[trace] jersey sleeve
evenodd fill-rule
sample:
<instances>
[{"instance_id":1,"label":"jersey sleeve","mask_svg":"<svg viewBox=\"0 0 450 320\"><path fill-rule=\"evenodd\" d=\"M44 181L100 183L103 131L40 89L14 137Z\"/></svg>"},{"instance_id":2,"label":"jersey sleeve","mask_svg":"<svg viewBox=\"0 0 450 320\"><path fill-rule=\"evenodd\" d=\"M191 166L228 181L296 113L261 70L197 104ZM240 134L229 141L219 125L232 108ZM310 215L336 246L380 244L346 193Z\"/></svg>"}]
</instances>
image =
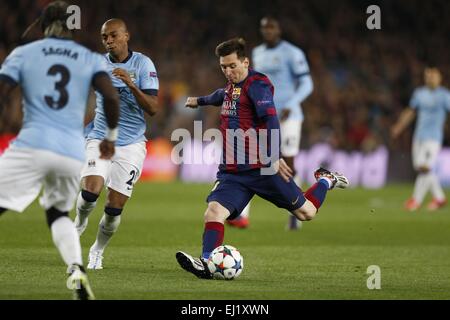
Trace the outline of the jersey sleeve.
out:
<instances>
[{"instance_id":1,"label":"jersey sleeve","mask_svg":"<svg viewBox=\"0 0 450 320\"><path fill-rule=\"evenodd\" d=\"M419 93L417 89L413 91L413 93L409 103L409 106L414 109L417 109L419 106Z\"/></svg>"},{"instance_id":2,"label":"jersey sleeve","mask_svg":"<svg viewBox=\"0 0 450 320\"><path fill-rule=\"evenodd\" d=\"M256 112L259 118L262 118L268 116L276 116L276 111L274 102L273 97L273 87L269 82L262 80L255 80L249 87L248 94L253 103L255 107Z\"/></svg>"},{"instance_id":3,"label":"jersey sleeve","mask_svg":"<svg viewBox=\"0 0 450 320\"><path fill-rule=\"evenodd\" d=\"M157 76L157 72L155 66L149 57L145 57L140 67L139 74L139 88L142 90L148 90L151 95L157 95L159 88L159 81Z\"/></svg>"},{"instance_id":4,"label":"jersey sleeve","mask_svg":"<svg viewBox=\"0 0 450 320\"><path fill-rule=\"evenodd\" d=\"M225 95L225 89L221 88L222 89L218 89L210 95L206 96L199 97L197 100L198 105L201 106L209 105L216 106L222 106Z\"/></svg>"},{"instance_id":5,"label":"jersey sleeve","mask_svg":"<svg viewBox=\"0 0 450 320\"><path fill-rule=\"evenodd\" d=\"M298 48L296 48L292 50L289 61L289 65L292 73L295 77L301 77L310 73L309 67L304 52Z\"/></svg>"},{"instance_id":6,"label":"jersey sleeve","mask_svg":"<svg viewBox=\"0 0 450 320\"><path fill-rule=\"evenodd\" d=\"M7 57L3 63L0 70L0 77L4 78L7 81L14 82L13 84L19 83L21 79L21 71L24 59L21 47L18 47L11 52Z\"/></svg>"},{"instance_id":7,"label":"jersey sleeve","mask_svg":"<svg viewBox=\"0 0 450 320\"><path fill-rule=\"evenodd\" d=\"M93 53L93 61L92 72L93 76L99 73L103 72L108 73L107 64L104 57L101 55L97 53Z\"/></svg>"}]
</instances>

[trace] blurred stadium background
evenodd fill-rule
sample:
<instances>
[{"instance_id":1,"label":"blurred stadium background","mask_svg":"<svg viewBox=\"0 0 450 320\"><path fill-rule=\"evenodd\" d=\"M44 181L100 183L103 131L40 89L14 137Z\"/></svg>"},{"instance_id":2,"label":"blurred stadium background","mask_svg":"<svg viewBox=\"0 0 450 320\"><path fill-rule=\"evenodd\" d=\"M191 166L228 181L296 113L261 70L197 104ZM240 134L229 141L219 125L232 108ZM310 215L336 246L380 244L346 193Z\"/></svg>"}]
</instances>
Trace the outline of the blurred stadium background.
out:
<instances>
[{"instance_id":1,"label":"blurred stadium background","mask_svg":"<svg viewBox=\"0 0 450 320\"><path fill-rule=\"evenodd\" d=\"M315 87L313 93L303 105L305 116L302 135L302 160L306 157L314 168L330 152L343 151L331 166L346 172L353 168L352 184L378 188L388 182L410 182L414 177L410 157L412 127L396 141L389 140L389 129L409 100L414 88L423 84L422 73L426 61L432 60L441 68L444 78L443 85L448 87L450 76L450 44L448 40L450 24L445 22L450 11L450 5L445 1L378 1L382 15L382 29L373 31L366 28L366 8L373 2L367 1L249 1L210 1L204 0L182 1L105 1L101 3L81 0L72 2L81 8L82 29L76 33L76 39L92 49L103 52L99 32L102 23L110 17L121 17L127 22L131 35L131 48L149 55L156 64L160 81L160 112L149 123L147 135L154 143L149 144L149 155L143 179L172 180L180 177L185 180L210 181L214 179L216 165L207 168L179 167L171 165L169 154L171 149L170 136L175 128L193 129L193 120L203 120L203 130L217 126L219 109L205 108L196 112L183 109L186 95L202 95L210 92L225 83L213 52L217 43L230 37L241 36L246 39L250 49L260 43L259 19L269 13L280 18L284 38L301 47L307 55ZM17 45L23 42L20 37L25 28L37 17L49 0L20 0L0 2L0 62ZM9 139L17 133L21 125L20 97L17 91L9 106L4 110L0 120L0 153ZM438 168L443 184L450 185L450 151L443 150ZM312 169L301 167L305 161L298 159L297 166L305 179ZM447 120L444 145L450 147L450 126ZM370 164L369 176L363 177L362 163ZM40 36L36 29L25 41L30 41Z\"/></svg>"},{"instance_id":2,"label":"blurred stadium background","mask_svg":"<svg viewBox=\"0 0 450 320\"><path fill-rule=\"evenodd\" d=\"M105 271L89 274L98 298L147 299L373 299L448 299L450 290L448 210L434 214L409 214L400 209L411 192L414 179L410 153L413 126L396 141L389 140L389 129L408 102L414 88L423 84L422 74L426 61L433 60L442 71L446 88L450 85L449 1L352 1L346 0L266 1L150 0L102 1L74 0L81 8L82 29L76 33L76 39L90 48L102 52L99 30L104 21L117 16L127 22L131 36L130 49L145 53L153 59L159 73L161 109L156 116L148 120L148 155L142 180L151 181L139 184L127 208L124 222L105 255ZM178 268L173 254L180 249L195 253L199 250L205 200L215 176L217 165L176 166L172 163L170 135L175 128L193 129L193 120L203 120L203 130L217 126L219 109L184 110L185 96L206 94L225 84L213 51L218 42L236 36L244 36L250 48L260 43L259 19L268 13L280 18L284 38L301 47L307 55L314 83L314 91L304 104L305 121L303 125L301 153L295 162L306 183L311 181L313 168L326 159L332 159L329 166L348 175L355 189L348 192L331 192L316 221L306 224L299 233L283 232L285 219L283 211L257 198L253 204L252 225L248 231L227 229L225 242L239 247L246 260L246 268L241 278L233 282L209 283L198 281ZM0 298L67 299L68 295L62 287L64 276L60 259L51 243L41 210L35 202L25 215L5 214L0 224L0 267ZM25 28L38 16L49 0L2 0L0 4L0 62L22 41L20 37ZM0 154L21 127L20 93L18 89L0 116ZM450 186L450 126L447 120L443 150L438 168L442 182ZM373 264L382 266L382 291L368 291L366 285L366 267ZM373 31L366 29L366 7L376 3L381 7L382 29ZM82 241L84 256L94 238L102 208L98 205ZM41 35L36 31L25 40L30 41Z\"/></svg>"}]
</instances>

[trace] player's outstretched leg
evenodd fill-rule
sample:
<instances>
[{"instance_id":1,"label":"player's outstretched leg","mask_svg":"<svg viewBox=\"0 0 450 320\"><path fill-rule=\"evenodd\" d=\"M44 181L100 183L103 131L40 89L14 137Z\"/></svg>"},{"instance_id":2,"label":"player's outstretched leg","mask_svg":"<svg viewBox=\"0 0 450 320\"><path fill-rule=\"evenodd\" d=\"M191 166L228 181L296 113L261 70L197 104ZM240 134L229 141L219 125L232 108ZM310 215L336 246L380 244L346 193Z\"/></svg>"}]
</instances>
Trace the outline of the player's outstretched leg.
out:
<instances>
[{"instance_id":1,"label":"player's outstretched leg","mask_svg":"<svg viewBox=\"0 0 450 320\"><path fill-rule=\"evenodd\" d=\"M51 231L53 241L64 261L69 268L68 271L70 274L67 283L68 288L74 290L74 298L79 299L94 299L93 295L88 282L87 277L82 266L82 261L81 248L78 235L75 227L72 221L68 216L68 212L63 212L53 207L46 211L47 223Z\"/></svg>"},{"instance_id":2,"label":"player's outstretched leg","mask_svg":"<svg viewBox=\"0 0 450 320\"><path fill-rule=\"evenodd\" d=\"M206 263L212 251L217 247L223 244L224 234L224 222L230 214L230 211L216 201L212 201L208 203L208 207L205 214L205 224L202 242L203 240L202 254L200 258L195 258L181 251L176 253L176 258L180 266L185 270L193 274L199 278L206 279L212 279L212 276L208 268Z\"/></svg>"},{"instance_id":3,"label":"player's outstretched leg","mask_svg":"<svg viewBox=\"0 0 450 320\"><path fill-rule=\"evenodd\" d=\"M348 179L341 174L335 172L333 173L323 168L318 168L314 173L317 182L306 191L304 195L307 200L304 205L300 208L292 212L297 218L303 221L313 219L319 209L323 203L325 199L326 195L328 191L334 188L347 188L349 185Z\"/></svg>"},{"instance_id":4,"label":"player's outstretched leg","mask_svg":"<svg viewBox=\"0 0 450 320\"><path fill-rule=\"evenodd\" d=\"M103 269L103 253L110 240L113 235L117 230L120 224L121 218L122 209L106 207L105 212L99 224L97 236L95 243L91 247L89 253L89 262L87 268L96 270Z\"/></svg>"},{"instance_id":5,"label":"player's outstretched leg","mask_svg":"<svg viewBox=\"0 0 450 320\"><path fill-rule=\"evenodd\" d=\"M95 297L91 288L89 282L87 275L84 269L81 265L74 264L68 267L67 273L69 274L67 281L67 285L68 289L73 290L74 295L72 296L76 300L94 300Z\"/></svg>"},{"instance_id":6,"label":"player's outstretched leg","mask_svg":"<svg viewBox=\"0 0 450 320\"><path fill-rule=\"evenodd\" d=\"M297 219L298 218L294 215L289 215L288 220L286 227L286 230L291 231L293 231L300 230L302 226L302 221ZM296 185L300 187L301 184L300 177L296 174L293 179L296 184Z\"/></svg>"},{"instance_id":7,"label":"player's outstretched leg","mask_svg":"<svg viewBox=\"0 0 450 320\"><path fill-rule=\"evenodd\" d=\"M75 226L80 237L88 225L88 218L93 209L95 208L97 199L98 199L99 195L86 190L82 190L79 194L77 199L76 206L76 211Z\"/></svg>"}]
</instances>

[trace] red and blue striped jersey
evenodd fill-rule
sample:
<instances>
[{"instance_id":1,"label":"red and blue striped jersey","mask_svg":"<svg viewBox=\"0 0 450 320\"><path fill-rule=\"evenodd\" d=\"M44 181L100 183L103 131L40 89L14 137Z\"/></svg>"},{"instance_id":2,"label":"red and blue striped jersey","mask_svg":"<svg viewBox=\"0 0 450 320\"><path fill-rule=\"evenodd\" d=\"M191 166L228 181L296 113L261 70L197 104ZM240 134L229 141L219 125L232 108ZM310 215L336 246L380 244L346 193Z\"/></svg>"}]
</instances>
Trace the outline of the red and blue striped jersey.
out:
<instances>
[{"instance_id":1,"label":"red and blue striped jersey","mask_svg":"<svg viewBox=\"0 0 450 320\"><path fill-rule=\"evenodd\" d=\"M212 105L221 106L221 114L220 129L223 139L222 163L218 166L220 171L233 172L241 172L270 166L269 157L276 151L276 160L278 160L280 143L279 134L279 123L273 99L274 88L268 77L249 68L249 75L241 82L236 84L228 82L225 88L217 90L211 95L198 98L198 105ZM272 142L271 135L273 130L276 131Z\"/></svg>"}]
</instances>

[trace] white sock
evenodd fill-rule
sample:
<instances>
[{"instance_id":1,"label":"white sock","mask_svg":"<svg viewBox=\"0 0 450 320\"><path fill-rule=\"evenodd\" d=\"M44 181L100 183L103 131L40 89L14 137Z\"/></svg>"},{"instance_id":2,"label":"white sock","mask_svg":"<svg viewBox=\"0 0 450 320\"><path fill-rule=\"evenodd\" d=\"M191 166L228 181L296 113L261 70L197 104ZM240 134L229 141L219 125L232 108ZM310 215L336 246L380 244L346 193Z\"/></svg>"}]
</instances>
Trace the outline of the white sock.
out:
<instances>
[{"instance_id":1,"label":"white sock","mask_svg":"<svg viewBox=\"0 0 450 320\"><path fill-rule=\"evenodd\" d=\"M89 202L85 200L82 196L81 192L80 192L77 199L76 206L76 210L77 216L75 221L76 225L77 226L81 226L85 221L88 217L96 205L96 201L94 202Z\"/></svg>"},{"instance_id":2,"label":"white sock","mask_svg":"<svg viewBox=\"0 0 450 320\"><path fill-rule=\"evenodd\" d=\"M427 172L427 174L423 173L419 173L417 177L415 183L413 195L413 198L420 204L422 203L424 199L426 194L431 186L431 183L430 176Z\"/></svg>"},{"instance_id":3,"label":"white sock","mask_svg":"<svg viewBox=\"0 0 450 320\"><path fill-rule=\"evenodd\" d=\"M77 264L82 265L82 259L81 248L78 234L74 225L72 221L69 217L60 217L54 221L51 225L51 230L53 241L55 245L59 251L65 263L69 266L73 264Z\"/></svg>"},{"instance_id":4,"label":"white sock","mask_svg":"<svg viewBox=\"0 0 450 320\"><path fill-rule=\"evenodd\" d=\"M240 215L240 217L245 217L243 218L247 217L247 218L249 217L251 202L249 202L245 208L243 210Z\"/></svg>"},{"instance_id":5,"label":"white sock","mask_svg":"<svg viewBox=\"0 0 450 320\"><path fill-rule=\"evenodd\" d=\"M431 188L431 192L433 196L436 200L441 201L445 200L445 195L437 177L436 174L432 173L430 173Z\"/></svg>"},{"instance_id":6,"label":"white sock","mask_svg":"<svg viewBox=\"0 0 450 320\"><path fill-rule=\"evenodd\" d=\"M96 240L91 249L97 251L103 251L109 242L112 236L117 230L120 224L121 219L121 215L115 216L111 216L107 214L104 214L100 222Z\"/></svg>"}]
</instances>

